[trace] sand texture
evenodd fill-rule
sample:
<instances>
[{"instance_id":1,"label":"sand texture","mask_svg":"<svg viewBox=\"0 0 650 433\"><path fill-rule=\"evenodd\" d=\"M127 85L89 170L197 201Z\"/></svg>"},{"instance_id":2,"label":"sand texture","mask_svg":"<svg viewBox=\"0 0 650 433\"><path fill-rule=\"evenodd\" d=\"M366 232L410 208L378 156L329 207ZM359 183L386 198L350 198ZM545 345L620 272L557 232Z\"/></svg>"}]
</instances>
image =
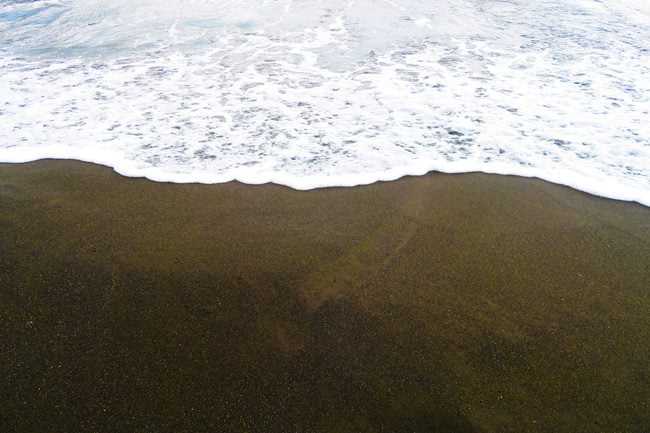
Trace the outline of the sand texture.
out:
<instances>
[{"instance_id":1,"label":"sand texture","mask_svg":"<svg viewBox=\"0 0 650 433\"><path fill-rule=\"evenodd\" d=\"M0 166L0 432L199 432L609 432L644 433L650 428L650 207L595 197L539 180L480 174L452 175L435 174L360 187L301 192L278 186L165 184L121 177L108 168L66 160Z\"/></svg>"}]
</instances>

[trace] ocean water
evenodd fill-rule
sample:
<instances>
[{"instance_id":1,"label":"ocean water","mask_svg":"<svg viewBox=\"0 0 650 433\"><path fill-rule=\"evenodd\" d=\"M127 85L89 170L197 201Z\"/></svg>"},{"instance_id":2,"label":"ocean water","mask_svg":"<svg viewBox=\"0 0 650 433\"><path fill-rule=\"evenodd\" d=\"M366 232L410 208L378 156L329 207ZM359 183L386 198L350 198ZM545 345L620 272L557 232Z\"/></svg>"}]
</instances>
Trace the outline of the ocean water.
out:
<instances>
[{"instance_id":1,"label":"ocean water","mask_svg":"<svg viewBox=\"0 0 650 433\"><path fill-rule=\"evenodd\" d=\"M275 182L299 189L364 184L432 171L453 172L477 171L538 177L595 194L650 205L650 0L261 0L111 0L0 0L0 162L21 162L44 158L71 158L108 165L126 176L143 176L158 181L219 183L235 179L249 183Z\"/></svg>"}]
</instances>

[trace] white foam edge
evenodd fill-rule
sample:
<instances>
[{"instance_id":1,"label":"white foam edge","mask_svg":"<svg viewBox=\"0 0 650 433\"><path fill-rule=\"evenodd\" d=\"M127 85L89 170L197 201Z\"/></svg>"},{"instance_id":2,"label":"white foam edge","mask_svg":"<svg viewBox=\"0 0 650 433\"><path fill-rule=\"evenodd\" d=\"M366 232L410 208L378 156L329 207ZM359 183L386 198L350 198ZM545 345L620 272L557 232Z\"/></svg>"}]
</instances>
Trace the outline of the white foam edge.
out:
<instances>
[{"instance_id":1,"label":"white foam edge","mask_svg":"<svg viewBox=\"0 0 650 433\"><path fill-rule=\"evenodd\" d=\"M303 177L275 172L269 173L260 173L251 168L243 167L219 174L201 172L185 173L170 173L155 167L138 168L134 162L106 152L99 152L95 150L65 149L26 149L9 148L0 150L0 163L24 163L47 159L58 160L75 160L109 167L122 176L133 178L145 178L155 182L168 183L179 183L216 184L234 181L254 185L272 183L303 191L331 187L351 187L396 180L408 176L421 176L431 172L437 172L450 174L473 173L481 173L541 179L548 182L566 186L596 196L617 200L635 202L650 208L650 191L617 184L610 181L590 178L573 171L556 169L552 171L546 171L531 167L514 167L508 164L500 163L480 164L470 161L441 162L437 161L418 161L407 165L376 172L340 175L316 175Z\"/></svg>"}]
</instances>

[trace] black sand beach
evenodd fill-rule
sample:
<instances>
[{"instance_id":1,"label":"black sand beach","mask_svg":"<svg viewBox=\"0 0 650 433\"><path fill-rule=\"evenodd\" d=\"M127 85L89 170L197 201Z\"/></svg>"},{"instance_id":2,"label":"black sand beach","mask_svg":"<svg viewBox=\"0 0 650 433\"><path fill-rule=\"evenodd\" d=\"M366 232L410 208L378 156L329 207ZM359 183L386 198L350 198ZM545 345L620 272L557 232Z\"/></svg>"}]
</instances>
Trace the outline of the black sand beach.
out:
<instances>
[{"instance_id":1,"label":"black sand beach","mask_svg":"<svg viewBox=\"0 0 650 433\"><path fill-rule=\"evenodd\" d=\"M650 209L636 204L603 199L538 180L481 174L448 175L436 174L361 187L300 192L273 185L174 185L121 177L108 168L70 161L44 161L0 167L0 432L200 432L649 432L650 420Z\"/></svg>"}]
</instances>

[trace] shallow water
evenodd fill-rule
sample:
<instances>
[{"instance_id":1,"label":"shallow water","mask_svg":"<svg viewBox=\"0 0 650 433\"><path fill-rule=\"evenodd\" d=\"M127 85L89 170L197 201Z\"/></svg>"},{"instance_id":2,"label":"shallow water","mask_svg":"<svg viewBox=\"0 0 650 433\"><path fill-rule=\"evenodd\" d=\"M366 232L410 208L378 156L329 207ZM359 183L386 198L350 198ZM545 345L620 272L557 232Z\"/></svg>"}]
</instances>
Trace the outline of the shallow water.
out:
<instances>
[{"instance_id":1,"label":"shallow water","mask_svg":"<svg viewBox=\"0 0 650 433\"><path fill-rule=\"evenodd\" d=\"M215 183L236 179L250 183L276 182L300 189L368 183L436 170L448 172L481 171L539 177L599 195L650 204L650 14L650 6L645 2L576 0L450 1L423 2L411 0L263 1L139 1L62 0L58 1L0 1L0 161L18 162L44 158L73 158L109 165L122 174L162 181Z\"/></svg>"}]
</instances>

